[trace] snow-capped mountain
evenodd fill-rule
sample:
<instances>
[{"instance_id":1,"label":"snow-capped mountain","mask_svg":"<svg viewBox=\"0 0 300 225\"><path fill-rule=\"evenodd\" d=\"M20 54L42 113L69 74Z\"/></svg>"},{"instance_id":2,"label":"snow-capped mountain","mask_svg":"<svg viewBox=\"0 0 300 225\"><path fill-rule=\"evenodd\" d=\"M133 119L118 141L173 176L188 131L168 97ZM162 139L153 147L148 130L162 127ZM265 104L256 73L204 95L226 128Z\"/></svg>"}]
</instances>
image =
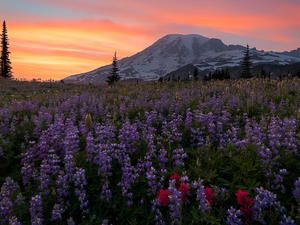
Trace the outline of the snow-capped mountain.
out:
<instances>
[{"instance_id":1,"label":"snow-capped mountain","mask_svg":"<svg viewBox=\"0 0 300 225\"><path fill-rule=\"evenodd\" d=\"M203 36L195 34L184 35L176 34L170 34L158 40L152 45L140 52L130 57L124 58L118 61L118 65L120 72L121 80L132 79L138 79L146 81L155 80L170 72L178 69L188 64L192 63L200 70L215 69L225 67L231 67L240 65L245 51L245 47L240 45L225 45L220 39L203 37ZM288 52L279 53L275 52L269 52L259 51L254 48L250 50L253 64L260 63L290 64L291 63L300 62L300 58L293 56ZM66 82L100 84L105 83L112 65L107 65L86 73L79 74L67 77L63 79Z\"/></svg>"}]
</instances>

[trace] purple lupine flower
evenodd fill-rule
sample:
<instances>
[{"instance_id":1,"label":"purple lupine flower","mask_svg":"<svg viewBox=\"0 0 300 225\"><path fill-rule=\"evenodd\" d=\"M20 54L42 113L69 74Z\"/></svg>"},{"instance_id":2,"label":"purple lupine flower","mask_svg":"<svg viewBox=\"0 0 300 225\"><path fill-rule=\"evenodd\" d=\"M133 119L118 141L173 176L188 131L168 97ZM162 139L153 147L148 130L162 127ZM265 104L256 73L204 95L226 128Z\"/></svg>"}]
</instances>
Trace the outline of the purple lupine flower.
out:
<instances>
[{"instance_id":1,"label":"purple lupine flower","mask_svg":"<svg viewBox=\"0 0 300 225\"><path fill-rule=\"evenodd\" d=\"M31 198L30 202L30 206L31 222L34 225L42 225L43 220L44 221L42 213L42 197L40 195L36 195L36 196Z\"/></svg>"},{"instance_id":2,"label":"purple lupine flower","mask_svg":"<svg viewBox=\"0 0 300 225\"><path fill-rule=\"evenodd\" d=\"M102 189L100 197L102 200L105 199L106 199L107 203L108 202L110 201L108 200L112 198L112 193L110 189L109 188L109 182L110 181L106 180L102 187Z\"/></svg>"},{"instance_id":3,"label":"purple lupine flower","mask_svg":"<svg viewBox=\"0 0 300 225\"><path fill-rule=\"evenodd\" d=\"M87 137L86 140L86 161L89 162L93 162L93 160L95 152L95 147L96 147L94 143L94 139L92 133L93 132L89 132Z\"/></svg>"},{"instance_id":4,"label":"purple lupine flower","mask_svg":"<svg viewBox=\"0 0 300 225\"><path fill-rule=\"evenodd\" d=\"M277 200L277 195L267 190L264 190L261 186L260 188L256 188L255 191L256 192L258 193L253 200L254 201L253 210L253 215L252 219L258 221L263 224L266 224L263 217L263 209L268 209L274 206L275 210L276 213L285 211L285 208L280 206L280 204Z\"/></svg>"},{"instance_id":5,"label":"purple lupine flower","mask_svg":"<svg viewBox=\"0 0 300 225\"><path fill-rule=\"evenodd\" d=\"M119 132L120 132L120 136L119 134L118 138L121 142L121 144L124 144L126 149L126 153L129 153L130 155L136 151L137 149L134 144L140 139L139 134L139 133L137 130L137 126L136 124L132 124L132 126L129 122L125 122Z\"/></svg>"},{"instance_id":6,"label":"purple lupine flower","mask_svg":"<svg viewBox=\"0 0 300 225\"><path fill-rule=\"evenodd\" d=\"M183 171L182 174L181 178L180 176L180 181L183 183L188 183L189 181L188 175L187 177L186 175L186 171Z\"/></svg>"},{"instance_id":7,"label":"purple lupine flower","mask_svg":"<svg viewBox=\"0 0 300 225\"><path fill-rule=\"evenodd\" d=\"M175 162L173 162L174 168L182 166L183 167L185 167L184 160L184 158L187 158L188 156L184 151L184 149L182 148L178 149L173 150L173 159L175 159Z\"/></svg>"},{"instance_id":8,"label":"purple lupine flower","mask_svg":"<svg viewBox=\"0 0 300 225\"><path fill-rule=\"evenodd\" d=\"M277 224L282 225L297 225L294 223L294 219L293 221L290 216L288 218L285 214L281 216L282 221L281 221Z\"/></svg>"},{"instance_id":9,"label":"purple lupine flower","mask_svg":"<svg viewBox=\"0 0 300 225\"><path fill-rule=\"evenodd\" d=\"M139 175L136 171L134 167L134 166L131 165L130 157L127 155L126 154L122 170L123 172L121 180L117 185L122 187L122 196L126 196L130 198L132 198L132 194L127 192L131 189L131 186Z\"/></svg>"},{"instance_id":10,"label":"purple lupine flower","mask_svg":"<svg viewBox=\"0 0 300 225\"><path fill-rule=\"evenodd\" d=\"M168 161L167 155L167 151L165 149L161 149L159 150L158 163L159 161L158 165L159 165L161 169L165 169L166 167L166 165L165 165Z\"/></svg>"},{"instance_id":11,"label":"purple lupine flower","mask_svg":"<svg viewBox=\"0 0 300 225\"><path fill-rule=\"evenodd\" d=\"M40 167L40 173L38 177L39 182L40 180L40 185L37 189L41 191L46 195L47 195L51 192L48 189L48 187L51 181L51 179L48 173L50 172L50 168L49 164L48 164L46 159L44 159Z\"/></svg>"},{"instance_id":12,"label":"purple lupine flower","mask_svg":"<svg viewBox=\"0 0 300 225\"><path fill-rule=\"evenodd\" d=\"M20 205L26 203L24 202L25 198L20 191L19 194L18 193L17 198L15 202L14 203L15 205L20 206Z\"/></svg>"},{"instance_id":13,"label":"purple lupine flower","mask_svg":"<svg viewBox=\"0 0 300 225\"><path fill-rule=\"evenodd\" d=\"M103 220L102 225L108 225L109 220L108 219L104 219L106 220Z\"/></svg>"},{"instance_id":14,"label":"purple lupine flower","mask_svg":"<svg viewBox=\"0 0 300 225\"><path fill-rule=\"evenodd\" d=\"M277 190L275 189L280 189L282 193L285 193L285 188L283 184L282 185L283 181L283 177L284 176L280 175L281 174L287 174L288 172L284 169L285 170L280 170L280 172L279 172L280 174L273 173L275 177L274 184L277 186L271 185L271 188Z\"/></svg>"},{"instance_id":15,"label":"purple lupine flower","mask_svg":"<svg viewBox=\"0 0 300 225\"><path fill-rule=\"evenodd\" d=\"M240 225L244 224L241 220L241 219L237 217L242 216L242 212L239 210L237 210L231 206L226 212L228 213L226 214L229 214L225 222L228 225Z\"/></svg>"},{"instance_id":16,"label":"purple lupine flower","mask_svg":"<svg viewBox=\"0 0 300 225\"><path fill-rule=\"evenodd\" d=\"M270 113L274 115L276 111L276 107L274 103L272 102L270 102L269 105L269 107L271 111Z\"/></svg>"},{"instance_id":17,"label":"purple lupine flower","mask_svg":"<svg viewBox=\"0 0 300 225\"><path fill-rule=\"evenodd\" d=\"M85 176L85 170L81 168L77 168L76 166L76 172L77 173L73 174L73 181L75 182L74 186L76 187L80 185L80 188L83 189L83 186L86 185L87 185L87 184Z\"/></svg>"},{"instance_id":18,"label":"purple lupine flower","mask_svg":"<svg viewBox=\"0 0 300 225\"><path fill-rule=\"evenodd\" d=\"M13 209L14 204L18 204L18 197L15 203L13 203L13 202L11 198L12 194L16 192L17 190L21 190L20 189L19 185L15 182L9 177L7 177L1 188L0 197L0 217L4 217L4 220L3 218L2 223L4 223L8 221L10 217L10 216L13 212L12 207ZM19 203L22 203L24 199L22 196L22 199L19 199L21 202Z\"/></svg>"},{"instance_id":19,"label":"purple lupine flower","mask_svg":"<svg viewBox=\"0 0 300 225\"><path fill-rule=\"evenodd\" d=\"M73 217L69 217L71 218L67 219L68 225L75 225L75 222L73 221Z\"/></svg>"},{"instance_id":20,"label":"purple lupine flower","mask_svg":"<svg viewBox=\"0 0 300 225\"><path fill-rule=\"evenodd\" d=\"M65 210L63 208L60 204L55 204L51 213L52 216L50 220L51 221L61 220L62 218L61 214L64 213Z\"/></svg>"},{"instance_id":21,"label":"purple lupine flower","mask_svg":"<svg viewBox=\"0 0 300 225\"><path fill-rule=\"evenodd\" d=\"M75 167L75 161L74 157L71 153L67 153L64 158L65 168L66 174L69 179L71 179L73 171L74 171Z\"/></svg>"},{"instance_id":22,"label":"purple lupine flower","mask_svg":"<svg viewBox=\"0 0 300 225\"><path fill-rule=\"evenodd\" d=\"M18 220L16 216L13 216L9 218L9 225L21 225L21 224Z\"/></svg>"},{"instance_id":23,"label":"purple lupine flower","mask_svg":"<svg viewBox=\"0 0 300 225\"><path fill-rule=\"evenodd\" d=\"M59 186L61 186L61 188L58 188L57 191L59 196L63 198L67 197L68 195L68 190L69 188L68 183L69 183L68 179L68 175L64 175L66 174L62 171L59 171L59 173L56 183Z\"/></svg>"},{"instance_id":24,"label":"purple lupine flower","mask_svg":"<svg viewBox=\"0 0 300 225\"><path fill-rule=\"evenodd\" d=\"M2 223L4 223L8 220L10 216L13 212L12 208L13 206L13 204L10 198L5 196L6 197L1 198L0 205L0 218L3 217L5 218L2 221Z\"/></svg>"},{"instance_id":25,"label":"purple lupine flower","mask_svg":"<svg viewBox=\"0 0 300 225\"><path fill-rule=\"evenodd\" d=\"M156 171L152 165L147 173L146 171L146 179L147 177L149 187L148 192L150 194L156 194L157 189L156 182Z\"/></svg>"},{"instance_id":26,"label":"purple lupine flower","mask_svg":"<svg viewBox=\"0 0 300 225\"><path fill-rule=\"evenodd\" d=\"M191 127L193 119L193 114L194 113L190 112L190 108L189 107L186 111L185 127L185 130L189 130Z\"/></svg>"},{"instance_id":27,"label":"purple lupine flower","mask_svg":"<svg viewBox=\"0 0 300 225\"><path fill-rule=\"evenodd\" d=\"M194 181L192 186L195 190L197 188L196 194L197 193L196 201L199 201L200 203L198 209L199 210L201 210L203 214L208 210L207 199L206 200L205 190L204 186L202 184L203 180L199 178L198 181L199 182L195 181Z\"/></svg>"},{"instance_id":28,"label":"purple lupine flower","mask_svg":"<svg viewBox=\"0 0 300 225\"><path fill-rule=\"evenodd\" d=\"M294 188L293 194L294 198L297 198L295 199L299 202L297 203L300 203L300 176L297 181L294 182L295 190Z\"/></svg>"},{"instance_id":29,"label":"purple lupine flower","mask_svg":"<svg viewBox=\"0 0 300 225\"><path fill-rule=\"evenodd\" d=\"M170 217L172 221L172 224L179 224L180 212L181 196L181 192L177 190L176 186L175 188L175 184L176 182L174 178L173 180L169 180L169 185L168 190L170 193L169 197L170 201L169 205L170 211Z\"/></svg>"},{"instance_id":30,"label":"purple lupine flower","mask_svg":"<svg viewBox=\"0 0 300 225\"><path fill-rule=\"evenodd\" d=\"M226 192L227 194L227 189L225 188L221 188L221 198L225 198Z\"/></svg>"},{"instance_id":31,"label":"purple lupine flower","mask_svg":"<svg viewBox=\"0 0 300 225\"><path fill-rule=\"evenodd\" d=\"M49 169L52 175L53 175L57 174L60 169L60 166L59 165L61 161L60 161L59 157L55 154L55 150L54 149L50 149L47 158L49 166Z\"/></svg>"},{"instance_id":32,"label":"purple lupine flower","mask_svg":"<svg viewBox=\"0 0 300 225\"><path fill-rule=\"evenodd\" d=\"M149 201L152 203L151 210L151 211L156 213L154 220L156 221L155 224L158 225L166 225L165 220L164 222L163 216L158 207L159 206L161 206L161 204L158 198L154 198L156 199Z\"/></svg>"}]
</instances>

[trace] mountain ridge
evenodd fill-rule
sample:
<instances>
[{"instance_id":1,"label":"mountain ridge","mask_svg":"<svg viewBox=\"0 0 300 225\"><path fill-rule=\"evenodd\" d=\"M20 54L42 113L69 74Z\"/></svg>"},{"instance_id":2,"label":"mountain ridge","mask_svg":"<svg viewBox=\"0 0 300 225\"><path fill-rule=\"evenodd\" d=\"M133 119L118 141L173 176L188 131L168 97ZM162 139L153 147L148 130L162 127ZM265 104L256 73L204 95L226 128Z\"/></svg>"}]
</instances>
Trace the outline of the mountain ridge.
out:
<instances>
[{"instance_id":1,"label":"mountain ridge","mask_svg":"<svg viewBox=\"0 0 300 225\"><path fill-rule=\"evenodd\" d=\"M209 38L196 34L181 35L183 34L168 34L158 40L148 47L132 56L123 58L118 61L118 65L120 72L121 80L132 79L137 79L147 81L156 80L163 76L184 66L191 63L200 70L212 70L224 67L232 67L240 65L246 47L239 45L227 45L223 43L221 39L215 38ZM296 50L281 53L269 51L259 51L252 47L251 51L253 64L262 63L271 63L283 65L298 62L300 62L300 47ZM69 76L63 79L65 82L78 83L104 84L111 68L110 64L85 73Z\"/></svg>"}]
</instances>

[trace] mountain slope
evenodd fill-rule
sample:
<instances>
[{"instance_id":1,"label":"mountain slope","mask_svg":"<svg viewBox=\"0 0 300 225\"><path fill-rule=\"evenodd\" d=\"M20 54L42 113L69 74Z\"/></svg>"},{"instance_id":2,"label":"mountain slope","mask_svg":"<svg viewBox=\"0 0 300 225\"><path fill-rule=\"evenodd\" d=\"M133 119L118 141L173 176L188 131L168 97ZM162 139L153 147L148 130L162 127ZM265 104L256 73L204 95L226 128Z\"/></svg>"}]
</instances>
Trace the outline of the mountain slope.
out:
<instances>
[{"instance_id":1,"label":"mountain slope","mask_svg":"<svg viewBox=\"0 0 300 225\"><path fill-rule=\"evenodd\" d=\"M142 51L130 57L123 58L117 62L120 70L120 75L122 80L138 78L145 81L156 80L170 72L178 69L188 64L192 63L200 70L214 69L222 67L230 67L240 65L246 47L239 45L225 45L220 39L203 37L203 36L195 34L184 35L176 34L170 34L160 39L150 46ZM294 57L287 54L281 53L259 51L254 48L251 51L253 63L270 63L281 64L283 65L300 61L300 58ZM65 82L102 84L105 83L106 78L109 74L111 65L107 65L86 73L79 74L67 77L63 79Z\"/></svg>"}]
</instances>

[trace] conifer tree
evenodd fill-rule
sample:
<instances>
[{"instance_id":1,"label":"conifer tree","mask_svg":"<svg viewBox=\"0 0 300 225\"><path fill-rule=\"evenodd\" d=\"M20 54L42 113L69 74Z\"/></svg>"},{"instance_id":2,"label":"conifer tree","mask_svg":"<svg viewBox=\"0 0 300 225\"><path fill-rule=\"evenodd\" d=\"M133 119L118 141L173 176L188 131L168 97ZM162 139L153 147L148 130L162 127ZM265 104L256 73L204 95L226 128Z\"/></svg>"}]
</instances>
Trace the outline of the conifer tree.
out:
<instances>
[{"instance_id":1,"label":"conifer tree","mask_svg":"<svg viewBox=\"0 0 300 225\"><path fill-rule=\"evenodd\" d=\"M251 59L250 55L249 46L247 43L247 46L244 56L242 63L242 71L241 78L251 78L252 76L250 72L250 71L252 64L250 60Z\"/></svg>"},{"instance_id":2,"label":"conifer tree","mask_svg":"<svg viewBox=\"0 0 300 225\"><path fill-rule=\"evenodd\" d=\"M110 76L108 76L106 82L110 85L112 85L120 80L120 76L118 72L119 71L117 63L116 51L115 53L112 61L112 67L110 72Z\"/></svg>"},{"instance_id":3,"label":"conifer tree","mask_svg":"<svg viewBox=\"0 0 300 225\"><path fill-rule=\"evenodd\" d=\"M194 71L193 77L194 75L194 80L197 81L198 81L198 70L196 68Z\"/></svg>"},{"instance_id":4,"label":"conifer tree","mask_svg":"<svg viewBox=\"0 0 300 225\"><path fill-rule=\"evenodd\" d=\"M261 73L261 77L264 81L265 80L266 74L265 70L262 68Z\"/></svg>"},{"instance_id":5,"label":"conifer tree","mask_svg":"<svg viewBox=\"0 0 300 225\"><path fill-rule=\"evenodd\" d=\"M11 63L9 57L8 44L9 46L6 24L4 20L3 25L2 34L0 35L1 43L1 49L0 66L0 76L4 77L5 78L10 78L12 77L12 73L11 68L12 70Z\"/></svg>"}]
</instances>

